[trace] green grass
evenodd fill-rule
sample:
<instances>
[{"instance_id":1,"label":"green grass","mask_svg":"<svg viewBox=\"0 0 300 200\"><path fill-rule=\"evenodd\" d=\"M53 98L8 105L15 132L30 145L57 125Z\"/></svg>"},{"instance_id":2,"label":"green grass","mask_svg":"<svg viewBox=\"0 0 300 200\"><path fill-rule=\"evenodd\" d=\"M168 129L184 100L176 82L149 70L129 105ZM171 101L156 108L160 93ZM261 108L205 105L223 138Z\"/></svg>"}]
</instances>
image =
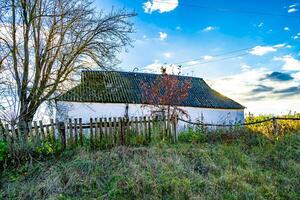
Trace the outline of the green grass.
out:
<instances>
[{"instance_id":1,"label":"green grass","mask_svg":"<svg viewBox=\"0 0 300 200\"><path fill-rule=\"evenodd\" d=\"M91 151L84 149L68 150L58 157L50 157L43 161L36 161L31 165L25 164L16 169L8 168L2 173L0 181L0 199L294 199L300 199L300 134L288 134L277 140L272 141L260 135L249 137L242 137L237 140L214 140L214 142L207 142L201 137L192 136L186 133L178 144L155 143L147 147L118 147L105 151ZM189 136L194 138L188 140Z\"/></svg>"}]
</instances>

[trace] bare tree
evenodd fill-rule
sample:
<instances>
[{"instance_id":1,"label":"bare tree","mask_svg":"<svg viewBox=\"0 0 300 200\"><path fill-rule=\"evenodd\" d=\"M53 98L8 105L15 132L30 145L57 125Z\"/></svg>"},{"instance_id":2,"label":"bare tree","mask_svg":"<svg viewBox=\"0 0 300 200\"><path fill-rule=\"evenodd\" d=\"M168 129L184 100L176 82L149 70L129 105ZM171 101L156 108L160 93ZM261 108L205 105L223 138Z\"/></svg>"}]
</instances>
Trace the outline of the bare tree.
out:
<instances>
[{"instance_id":1,"label":"bare tree","mask_svg":"<svg viewBox=\"0 0 300 200\"><path fill-rule=\"evenodd\" d=\"M2 70L0 77L0 85L1 89L0 106L5 107L14 102L13 108L16 112L16 120L19 122L27 122L32 120L35 114L42 103L59 95L63 89L70 85L70 77L77 71L83 68L86 61L92 61L102 68L106 66L113 66L116 62L116 54L132 43L129 34L133 32L133 24L128 20L136 14L125 10L112 10L107 14L103 10L98 12L93 7L93 2L88 0L0 0L0 70Z\"/></svg>"}]
</instances>

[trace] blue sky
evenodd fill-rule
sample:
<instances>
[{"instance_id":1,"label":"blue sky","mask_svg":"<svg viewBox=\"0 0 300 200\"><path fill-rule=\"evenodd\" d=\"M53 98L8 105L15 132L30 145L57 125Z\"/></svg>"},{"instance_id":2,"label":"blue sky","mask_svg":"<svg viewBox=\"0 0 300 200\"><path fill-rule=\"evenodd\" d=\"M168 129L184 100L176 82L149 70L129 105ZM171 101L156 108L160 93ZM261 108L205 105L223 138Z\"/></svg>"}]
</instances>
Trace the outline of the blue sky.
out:
<instances>
[{"instance_id":1,"label":"blue sky","mask_svg":"<svg viewBox=\"0 0 300 200\"><path fill-rule=\"evenodd\" d=\"M286 113L291 110L300 112L300 49L299 45L300 39L300 0L251 0L246 1L228 0L126 0L97 0L96 4L98 9L109 10L113 7L137 11L138 16L133 19L136 32L131 36L135 40L133 48L128 48L128 52L124 52L118 57L122 62L116 67L122 70L131 71L136 67L142 72L158 72L160 67L164 63L170 64L179 62L182 66L181 71L183 75L191 75L204 78L214 89L236 100L246 106L248 111L257 114L273 113L277 114ZM169 72L177 73L179 69L169 66Z\"/></svg>"}]
</instances>

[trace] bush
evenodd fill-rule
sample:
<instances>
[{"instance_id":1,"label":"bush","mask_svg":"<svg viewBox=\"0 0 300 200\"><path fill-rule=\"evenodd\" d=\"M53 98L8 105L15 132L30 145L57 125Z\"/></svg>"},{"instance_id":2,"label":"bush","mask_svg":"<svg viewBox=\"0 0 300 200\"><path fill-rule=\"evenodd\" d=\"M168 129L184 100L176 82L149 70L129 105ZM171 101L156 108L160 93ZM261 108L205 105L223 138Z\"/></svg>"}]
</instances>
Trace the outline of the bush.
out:
<instances>
[{"instance_id":1,"label":"bush","mask_svg":"<svg viewBox=\"0 0 300 200\"><path fill-rule=\"evenodd\" d=\"M55 148L53 144L51 142L45 141L46 142L42 142L41 146L37 147L36 151L38 154L47 156L52 154L55 153Z\"/></svg>"},{"instance_id":2,"label":"bush","mask_svg":"<svg viewBox=\"0 0 300 200\"><path fill-rule=\"evenodd\" d=\"M0 141L0 163L2 162L7 158L8 154L8 147L7 143L1 140Z\"/></svg>"},{"instance_id":3,"label":"bush","mask_svg":"<svg viewBox=\"0 0 300 200\"><path fill-rule=\"evenodd\" d=\"M0 171L2 171L4 165L3 165L6 160L8 156L8 147L7 143L1 140L0 141Z\"/></svg>"},{"instance_id":4,"label":"bush","mask_svg":"<svg viewBox=\"0 0 300 200\"><path fill-rule=\"evenodd\" d=\"M178 137L179 142L192 143L206 142L207 140L207 138L203 133L191 131L189 130L190 131L180 133Z\"/></svg>"}]
</instances>

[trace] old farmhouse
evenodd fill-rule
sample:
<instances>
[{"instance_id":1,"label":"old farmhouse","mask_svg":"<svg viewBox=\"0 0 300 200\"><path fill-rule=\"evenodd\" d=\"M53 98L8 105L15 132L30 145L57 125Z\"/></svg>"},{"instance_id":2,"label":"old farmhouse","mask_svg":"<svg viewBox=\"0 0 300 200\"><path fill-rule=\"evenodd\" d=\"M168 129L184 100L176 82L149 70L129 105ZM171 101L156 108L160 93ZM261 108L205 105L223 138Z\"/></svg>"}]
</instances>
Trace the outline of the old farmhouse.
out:
<instances>
[{"instance_id":1,"label":"old farmhouse","mask_svg":"<svg viewBox=\"0 0 300 200\"><path fill-rule=\"evenodd\" d=\"M82 71L80 84L68 91L57 99L57 116L59 119L72 118L81 118L88 123L90 118L103 117L140 116L149 115L150 111L148 107L142 106L143 102L142 97L143 92L140 83L143 82L153 83L159 75L157 74L129 72L111 71ZM231 124L242 122L244 121L244 107L230 98L224 96L209 87L203 79L194 77L178 76L181 81L190 78L192 86L190 87L188 97L177 106L186 110L189 116L189 120L194 121L201 120L206 123Z\"/></svg>"}]
</instances>

